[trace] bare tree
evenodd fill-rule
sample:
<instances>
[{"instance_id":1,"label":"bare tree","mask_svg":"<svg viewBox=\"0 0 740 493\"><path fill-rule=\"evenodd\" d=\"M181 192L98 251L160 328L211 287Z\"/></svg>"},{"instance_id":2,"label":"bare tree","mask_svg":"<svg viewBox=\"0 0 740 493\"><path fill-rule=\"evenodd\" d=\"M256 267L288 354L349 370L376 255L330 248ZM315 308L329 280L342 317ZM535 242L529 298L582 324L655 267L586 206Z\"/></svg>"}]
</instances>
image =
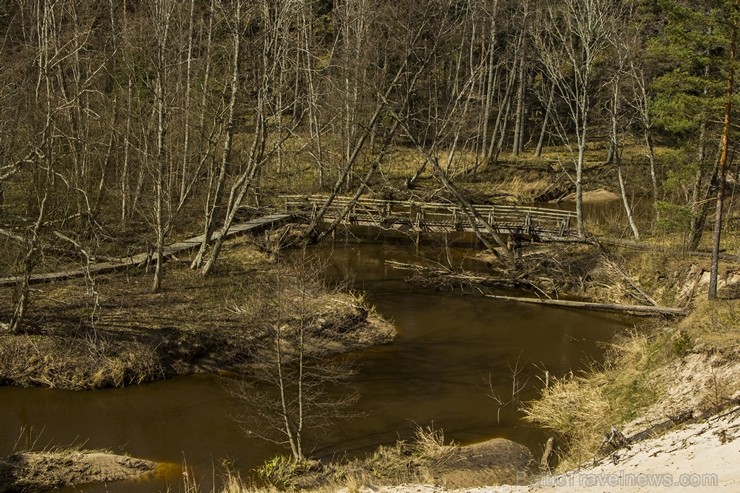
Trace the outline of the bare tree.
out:
<instances>
[{"instance_id":1,"label":"bare tree","mask_svg":"<svg viewBox=\"0 0 740 493\"><path fill-rule=\"evenodd\" d=\"M264 334L257 344L254 361L249 372L241 379L231 381L230 390L244 405L244 411L237 416L247 435L288 447L295 461L306 459L308 440L326 432L336 420L352 417L348 408L358 400L356 392L338 393L336 387L346 387L354 371L351 366L339 359L328 359L324 340L321 334L321 321L314 316L325 301L325 288L320 278L321 266L316 260L303 257L291 265L281 267L260 276L260 281L255 288L259 295L234 308L256 323L257 329Z\"/></svg>"},{"instance_id":2,"label":"bare tree","mask_svg":"<svg viewBox=\"0 0 740 493\"><path fill-rule=\"evenodd\" d=\"M249 151L246 156L245 163L239 173L235 175L224 205L224 217L220 235L216 238L209 256L200 271L205 275L211 271L220 254L227 232L231 227L248 192L254 187L256 200L259 204L258 182L263 168L272 156L276 154L284 142L293 132L300 122L292 121L288 130L281 130L282 122L280 116L286 108L277 106L279 99L272 90L279 77L280 61L286 53L290 21L296 16L290 8L293 4L289 2L273 4L266 0L256 6L252 5L247 15L260 15L264 25L263 33L257 39L256 49L259 56L253 57L257 60L256 73L256 97L252 116L254 124ZM237 31L241 36L242 14L242 0L236 2L236 14ZM277 138L271 140L270 130L276 130Z\"/></svg>"},{"instance_id":3,"label":"bare tree","mask_svg":"<svg viewBox=\"0 0 740 493\"><path fill-rule=\"evenodd\" d=\"M515 120L513 135L512 150L512 154L518 156L523 149L524 145L525 113L525 97L527 86L527 74L526 67L528 63L526 59L527 51L527 47L526 42L523 42L518 54L518 66L517 70L518 86L516 101ZM528 31L529 13L529 0L522 1L522 24L519 30L523 33Z\"/></svg>"},{"instance_id":4,"label":"bare tree","mask_svg":"<svg viewBox=\"0 0 740 493\"><path fill-rule=\"evenodd\" d=\"M309 152L317 166L319 187L324 188L326 181L326 168L324 143L322 125L320 119L319 94L318 81L320 70L316 67L318 56L314 48L314 41L313 16L310 8L311 3L304 0L300 10L300 46L298 52L302 55L299 59L303 62L302 68L306 85L306 105L308 113L309 135L312 147ZM296 87L301 78L296 76Z\"/></svg>"},{"instance_id":5,"label":"bare tree","mask_svg":"<svg viewBox=\"0 0 740 493\"><path fill-rule=\"evenodd\" d=\"M649 165L654 205L660 198L659 184L657 174L657 165L655 153L653 119L650 107L649 82L645 73L644 69L635 62L634 57L631 57L629 61L629 68L628 75L632 80L633 96L630 104L636 110L642 129L645 152ZM659 217L658 209L656 205L656 219L660 218Z\"/></svg>"},{"instance_id":6,"label":"bare tree","mask_svg":"<svg viewBox=\"0 0 740 493\"><path fill-rule=\"evenodd\" d=\"M199 249L190 266L194 269L201 268L209 244L216 226L216 222L219 218L218 212L222 206L223 195L232 152L233 140L236 112L240 83L241 28L242 24L241 13L241 2L237 2L232 28L232 69L230 85L230 96L228 100L224 142L220 161L218 165L217 172L209 174L210 182L207 190L206 207L204 219L204 233ZM215 0L211 2L212 13L209 21L208 44L208 63L210 59L210 44L213 27L213 9L215 4ZM207 84L209 63L207 65L205 84Z\"/></svg>"},{"instance_id":7,"label":"bare tree","mask_svg":"<svg viewBox=\"0 0 740 493\"><path fill-rule=\"evenodd\" d=\"M30 293L30 283L31 275L40 257L40 251L39 247L40 239L40 231L47 211L46 207L48 195L44 194L41 202L36 220L32 227L28 229L24 247L25 250L22 265L22 272L20 276L20 280L14 292L14 310L9 323L9 329L11 333L18 333L22 327L27 311Z\"/></svg>"},{"instance_id":8,"label":"bare tree","mask_svg":"<svg viewBox=\"0 0 740 493\"><path fill-rule=\"evenodd\" d=\"M541 157L547 133L547 129L551 119L551 115L553 108L556 84L550 84L550 89L545 101L545 110L539 136L534 155L537 157Z\"/></svg>"},{"instance_id":9,"label":"bare tree","mask_svg":"<svg viewBox=\"0 0 740 493\"><path fill-rule=\"evenodd\" d=\"M612 162L616 168L622 202L628 222L635 239L639 239L640 235L627 194L622 165L622 144L621 139L623 123L622 104L623 100L622 89L623 82L628 72L629 62L632 55L630 48L631 44L626 38L627 26L619 19L615 19L616 26L612 32L613 60L613 75L607 85L611 90L611 99L609 107L610 129L610 158L606 160Z\"/></svg>"},{"instance_id":10,"label":"bare tree","mask_svg":"<svg viewBox=\"0 0 740 493\"><path fill-rule=\"evenodd\" d=\"M620 88L622 76L622 67L618 66L611 82L612 97L609 112L611 122L610 143L612 150L612 161L616 167L618 180L622 202L628 222L635 239L639 239L640 236L628 198L625 183L622 165L622 148L620 122L621 95Z\"/></svg>"},{"instance_id":11,"label":"bare tree","mask_svg":"<svg viewBox=\"0 0 740 493\"><path fill-rule=\"evenodd\" d=\"M484 106L482 114L483 121L482 132L482 141L481 146L484 152L483 159L484 166L488 164L491 158L488 142L489 136L489 124L494 104L494 93L496 85L496 79L498 74L496 65L496 52L495 48L497 40L498 30L499 0L493 0L490 6L485 12L488 19L487 32L488 36L485 46L486 53L485 62L485 68L482 73L485 74L485 95ZM478 173L478 163L477 159L473 171L474 175ZM493 136L489 138L493 141Z\"/></svg>"},{"instance_id":12,"label":"bare tree","mask_svg":"<svg viewBox=\"0 0 740 493\"><path fill-rule=\"evenodd\" d=\"M166 91L169 77L170 63L167 57L167 52L170 41L170 27L176 4L170 0L157 0L154 5L156 53L155 66L154 97L154 110L156 117L156 148L154 186L154 208L156 240L155 247L155 269L152 286L152 292L160 291L164 270L164 251L167 229L165 214L165 199L168 162L165 139L168 128L168 109Z\"/></svg>"},{"instance_id":13,"label":"bare tree","mask_svg":"<svg viewBox=\"0 0 740 493\"><path fill-rule=\"evenodd\" d=\"M541 30L534 37L539 50L540 60L549 78L555 86L557 95L566 108L570 126L563 125L561 119L558 126L561 139L570 150L575 169L574 183L576 188L576 208L579 237L585 237L583 217L583 177L588 139L595 66L597 61L609 48L609 32L618 13L618 3L611 0L566 0L544 8ZM569 129L575 134L574 144Z\"/></svg>"}]
</instances>

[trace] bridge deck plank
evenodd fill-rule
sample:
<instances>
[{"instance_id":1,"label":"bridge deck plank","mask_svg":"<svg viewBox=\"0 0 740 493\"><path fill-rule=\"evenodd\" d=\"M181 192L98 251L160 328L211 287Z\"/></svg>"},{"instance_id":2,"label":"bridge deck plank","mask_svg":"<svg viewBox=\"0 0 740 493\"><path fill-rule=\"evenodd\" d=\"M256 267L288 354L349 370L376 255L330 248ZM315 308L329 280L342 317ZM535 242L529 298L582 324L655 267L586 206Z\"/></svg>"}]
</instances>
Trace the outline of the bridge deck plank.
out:
<instances>
[{"instance_id":1,"label":"bridge deck plank","mask_svg":"<svg viewBox=\"0 0 740 493\"><path fill-rule=\"evenodd\" d=\"M111 261L93 263L83 268L78 268L55 272L32 274L30 279L31 283L47 282L85 276L89 274L105 273L112 272L142 265L151 258L151 254L145 252L119 258ZM264 216L241 223L235 224L227 231L226 236L230 237L277 224L287 220L292 216L289 214L274 214ZM203 234L165 246L164 251L165 257L170 257L179 253L193 250L199 246L203 238ZM15 284L21 279L18 275L0 278L0 286ZM214 239L220 237L221 231L214 233Z\"/></svg>"},{"instance_id":2,"label":"bridge deck plank","mask_svg":"<svg viewBox=\"0 0 740 493\"><path fill-rule=\"evenodd\" d=\"M333 221L349 207L349 212L343 220L348 223L381 227L406 228L422 231L447 232L458 231L475 232L473 224L461 207L453 204L361 198L358 202L349 197L336 196L326 213L323 219ZM529 234L548 241L555 239L568 239L576 237L577 233L573 227L576 221L576 213L572 211L524 206L484 204L474 206L478 212L493 229L502 234ZM285 202L286 211L310 208L313 215L325 202L328 197L319 195L302 196L294 195L281 196ZM482 229L485 224L476 219L475 226Z\"/></svg>"}]
</instances>

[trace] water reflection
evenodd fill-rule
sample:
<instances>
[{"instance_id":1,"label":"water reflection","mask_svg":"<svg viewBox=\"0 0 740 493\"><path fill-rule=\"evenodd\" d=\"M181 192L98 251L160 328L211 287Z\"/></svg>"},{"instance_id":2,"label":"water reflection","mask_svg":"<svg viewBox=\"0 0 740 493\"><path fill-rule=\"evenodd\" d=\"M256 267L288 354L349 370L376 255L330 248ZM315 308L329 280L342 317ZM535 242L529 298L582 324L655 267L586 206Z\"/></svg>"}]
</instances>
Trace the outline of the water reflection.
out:
<instances>
[{"instance_id":1,"label":"water reflection","mask_svg":"<svg viewBox=\"0 0 740 493\"><path fill-rule=\"evenodd\" d=\"M419 287L403 281L408 273L388 268L383 260L418 261L414 248L401 245L338 245L322 248L321 253L331 259L330 275L338 277L352 271L357 285L382 315L394 321L400 335L396 342L358 354L356 384L362 397L357 406L367 417L336 425L336 434L313 452L324 457L347 452L356 454L411 435L413 423L443 428L447 437L463 444L501 435L537 448L544 442L544 432L522 422L515 411L508 407L499 411L489 395L489 380L504 402L511 398L512 368L518 361L525 367L520 377L529 381L518 397L525 401L537 395L537 378L546 369L557 376L583 367L588 359L602 357L599 341L609 340L614 332L630 324L627 320L604 314L543 306L518 304ZM215 377L195 376L130 388L81 393L44 389L0 388L0 456L11 452L22 426L43 430L39 444L57 446L76 444L91 448L106 448L144 458L180 464L185 460L196 470L206 492L222 458L242 470L255 467L278 451L262 442L246 439L230 417L236 405ZM138 492L164 491L168 484L162 479L143 483L87 487L81 491ZM172 491L178 491L177 470L166 479ZM470 251L454 251L458 262ZM426 253L439 256L438 249Z\"/></svg>"}]
</instances>

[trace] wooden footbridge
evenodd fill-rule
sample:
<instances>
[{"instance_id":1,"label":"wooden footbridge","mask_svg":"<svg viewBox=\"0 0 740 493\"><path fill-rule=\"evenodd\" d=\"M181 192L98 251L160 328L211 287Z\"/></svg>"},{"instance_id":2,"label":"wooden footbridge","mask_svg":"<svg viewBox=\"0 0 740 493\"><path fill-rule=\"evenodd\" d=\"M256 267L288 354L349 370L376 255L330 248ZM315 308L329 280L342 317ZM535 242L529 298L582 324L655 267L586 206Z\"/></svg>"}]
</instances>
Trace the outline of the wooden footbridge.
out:
<instances>
[{"instance_id":1,"label":"wooden footbridge","mask_svg":"<svg viewBox=\"0 0 740 493\"><path fill-rule=\"evenodd\" d=\"M32 274L29 280L31 283L46 282L78 277L83 277L87 275L111 272L145 265L152 260L152 252L150 251L119 258L115 258L100 262L95 262L81 268L74 268L62 271ZM279 225L289 220L290 216L286 214L271 214L232 225L224 235L230 237L258 231ZM199 248L203 240L203 234L165 246L163 250L164 257L167 258ZM22 279L18 275L9 277L0 278L0 286L15 284ZM221 235L221 231L215 231L212 237L213 241Z\"/></svg>"},{"instance_id":2,"label":"wooden footbridge","mask_svg":"<svg viewBox=\"0 0 740 493\"><path fill-rule=\"evenodd\" d=\"M459 206L450 204L411 201L383 200L363 198L353 203L350 197L336 196L323 218L325 222L334 221L347 210L341 221L345 224L371 226L383 229L390 229L402 231L439 233L484 231L484 224ZM483 220L499 234L529 239L533 241L564 241L578 238L576 213L571 211L534 207L503 205L473 205ZM302 196L296 195L281 196L285 213L303 213L313 219L328 197L319 195Z\"/></svg>"}]
</instances>

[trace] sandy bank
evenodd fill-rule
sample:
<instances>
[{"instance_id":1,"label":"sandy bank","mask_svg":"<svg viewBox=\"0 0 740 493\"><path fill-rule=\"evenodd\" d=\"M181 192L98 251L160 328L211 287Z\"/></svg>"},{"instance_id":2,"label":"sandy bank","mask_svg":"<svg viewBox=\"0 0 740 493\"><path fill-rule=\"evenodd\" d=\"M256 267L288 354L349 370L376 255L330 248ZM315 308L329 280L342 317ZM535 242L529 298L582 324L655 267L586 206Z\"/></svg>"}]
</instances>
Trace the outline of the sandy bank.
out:
<instances>
[{"instance_id":1,"label":"sandy bank","mask_svg":"<svg viewBox=\"0 0 740 493\"><path fill-rule=\"evenodd\" d=\"M152 473L157 465L153 462L102 452L68 451L58 451L54 452L22 452L0 458L0 493L22 492L27 493L40 492L67 486L96 482L108 482L134 479Z\"/></svg>"},{"instance_id":2,"label":"sandy bank","mask_svg":"<svg viewBox=\"0 0 740 493\"><path fill-rule=\"evenodd\" d=\"M679 428L660 436L645 440L622 449L596 463L555 476L545 476L526 484L454 489L422 484L380 488L373 491L392 493L433 493L454 492L463 493L548 492L586 492L603 491L628 493L637 492L698 492L727 493L740 491L740 439L740 405L714 416Z\"/></svg>"}]
</instances>

